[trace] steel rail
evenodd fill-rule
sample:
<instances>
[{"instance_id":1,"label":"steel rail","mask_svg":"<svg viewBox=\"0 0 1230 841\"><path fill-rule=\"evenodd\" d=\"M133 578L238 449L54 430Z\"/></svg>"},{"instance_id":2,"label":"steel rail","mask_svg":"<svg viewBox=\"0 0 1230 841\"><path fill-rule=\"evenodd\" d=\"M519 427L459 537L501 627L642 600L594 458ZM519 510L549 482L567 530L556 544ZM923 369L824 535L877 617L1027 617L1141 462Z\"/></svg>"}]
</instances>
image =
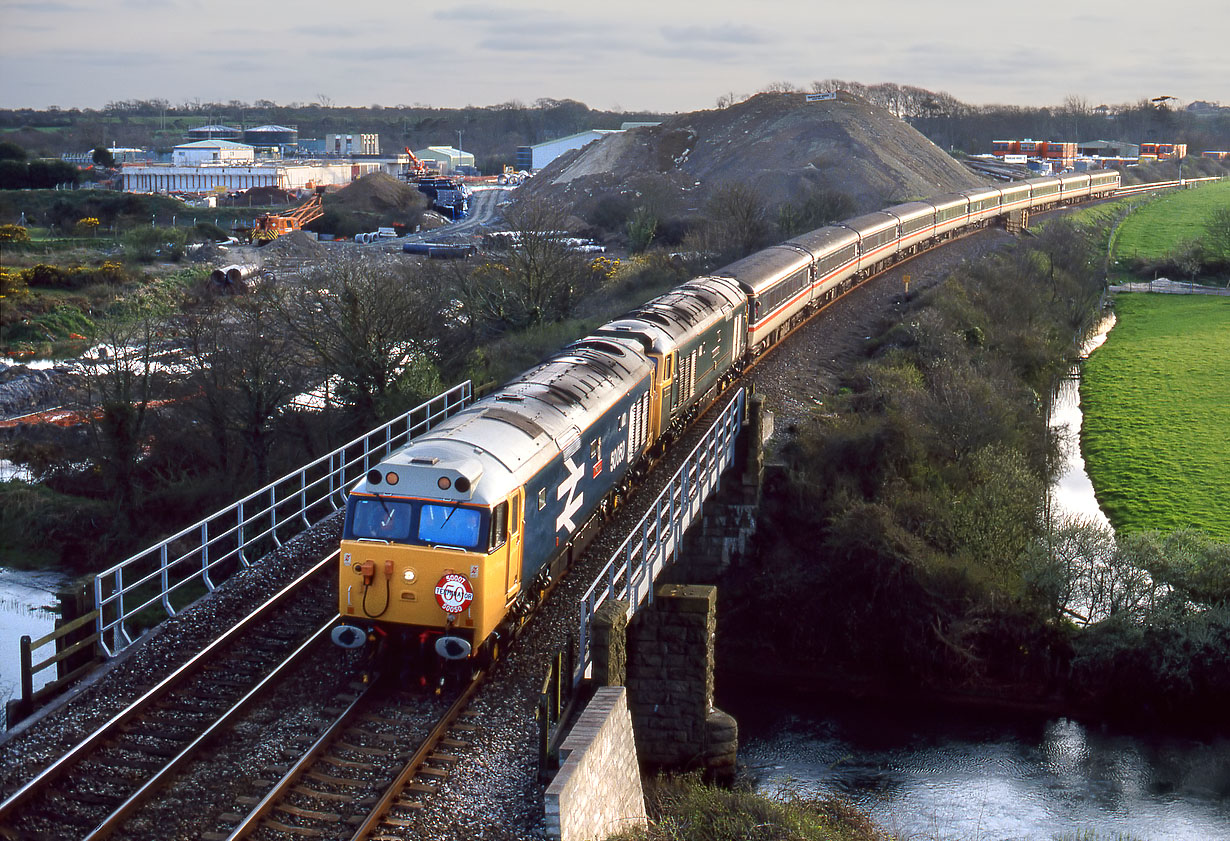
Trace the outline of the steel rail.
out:
<instances>
[{"instance_id":1,"label":"steel rail","mask_svg":"<svg viewBox=\"0 0 1230 841\"><path fill-rule=\"evenodd\" d=\"M136 717L141 712L196 672L216 651L242 634L250 627L261 620L295 590L337 558L339 550L335 550L313 566L178 668L123 710L115 715L15 792L0 805L0 825L11 818L16 810L65 774L69 769L101 747L113 732Z\"/></svg>"},{"instance_id":2,"label":"steel rail","mask_svg":"<svg viewBox=\"0 0 1230 841\"><path fill-rule=\"evenodd\" d=\"M480 670L473 678L467 687L443 714L395 779L387 788L351 837L351 841L365 841L380 824L405 787L425 763L434 749L447 734L467 707L485 680L486 670Z\"/></svg>"},{"instance_id":3,"label":"steel rail","mask_svg":"<svg viewBox=\"0 0 1230 841\"><path fill-rule=\"evenodd\" d=\"M227 841L238 841L245 838L259 827L259 822L268 816L298 782L300 778L330 746L350 725L380 681L376 679L366 684L361 691L347 706L330 726L294 764L273 787L245 816L227 837Z\"/></svg>"},{"instance_id":4,"label":"steel rail","mask_svg":"<svg viewBox=\"0 0 1230 841\"><path fill-rule=\"evenodd\" d=\"M243 713L261 693L293 667L306 652L327 635L341 615L335 615L316 631L293 652L254 686L237 702L199 735L87 835L82 841L102 841L110 836L139 808L167 784L174 773L191 759L204 744L230 726L233 720Z\"/></svg>"}]
</instances>

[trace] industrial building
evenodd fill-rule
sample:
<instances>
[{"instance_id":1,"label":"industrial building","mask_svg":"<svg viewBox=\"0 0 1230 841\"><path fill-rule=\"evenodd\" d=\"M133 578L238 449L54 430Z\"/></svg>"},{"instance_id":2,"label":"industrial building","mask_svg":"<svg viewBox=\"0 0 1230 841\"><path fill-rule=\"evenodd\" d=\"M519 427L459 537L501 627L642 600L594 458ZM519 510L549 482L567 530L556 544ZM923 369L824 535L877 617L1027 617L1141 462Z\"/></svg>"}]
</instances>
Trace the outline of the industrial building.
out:
<instances>
[{"instance_id":1,"label":"industrial building","mask_svg":"<svg viewBox=\"0 0 1230 841\"><path fill-rule=\"evenodd\" d=\"M566 152L581 148L610 134L620 133L623 129L593 129L587 131L529 146L518 147L517 164L518 169L536 171L545 167L555 159Z\"/></svg>"},{"instance_id":2,"label":"industrial building","mask_svg":"<svg viewBox=\"0 0 1230 841\"><path fill-rule=\"evenodd\" d=\"M374 155L380 155L379 135L375 133L351 133L341 134L331 133L326 134L323 153L331 156Z\"/></svg>"},{"instance_id":3,"label":"industrial building","mask_svg":"<svg viewBox=\"0 0 1230 841\"><path fill-rule=\"evenodd\" d=\"M243 142L261 151L274 152L287 156L296 154L298 145L298 131L296 127L288 127L277 125L265 125L243 130Z\"/></svg>"},{"instance_id":4,"label":"industrial building","mask_svg":"<svg viewBox=\"0 0 1230 841\"><path fill-rule=\"evenodd\" d=\"M311 162L297 163L280 160L272 160L244 164L221 161L187 165L165 164L127 165L122 168L123 190L127 192L148 193L195 193L244 190L256 187L275 187L287 190L329 185L345 185L364 175L384 168L381 162Z\"/></svg>"},{"instance_id":5,"label":"industrial building","mask_svg":"<svg viewBox=\"0 0 1230 841\"><path fill-rule=\"evenodd\" d=\"M456 174L461 167L474 167L475 161L473 154L450 146L430 146L414 152L414 156L430 166L432 161L436 162L432 169L437 169L442 174L447 175Z\"/></svg>"},{"instance_id":6,"label":"industrial building","mask_svg":"<svg viewBox=\"0 0 1230 841\"><path fill-rule=\"evenodd\" d=\"M232 141L214 139L178 145L172 150L172 164L179 167L200 165L206 163L249 164L255 162L255 150L252 146Z\"/></svg>"},{"instance_id":7,"label":"industrial building","mask_svg":"<svg viewBox=\"0 0 1230 841\"><path fill-rule=\"evenodd\" d=\"M517 148L517 168L523 170L536 171L545 167L558 157L568 151L581 148L610 134L615 134L637 128L658 126L661 122L638 122L630 121L622 123L619 129L594 129L528 146L522 146Z\"/></svg>"},{"instance_id":8,"label":"industrial building","mask_svg":"<svg viewBox=\"0 0 1230 841\"><path fill-rule=\"evenodd\" d=\"M1134 159L1140 157L1140 145L1122 141L1093 140L1078 143L1077 148L1079 155L1087 157L1125 159Z\"/></svg>"},{"instance_id":9,"label":"industrial building","mask_svg":"<svg viewBox=\"0 0 1230 841\"><path fill-rule=\"evenodd\" d=\"M992 154L1001 158L1008 156L1024 156L1028 159L1032 160L1049 162L1053 168L1063 169L1072 167L1077 153L1077 143L1062 141L1038 141L1030 139L1022 140L995 140L992 144Z\"/></svg>"},{"instance_id":10,"label":"industrial building","mask_svg":"<svg viewBox=\"0 0 1230 841\"><path fill-rule=\"evenodd\" d=\"M1181 159L1187 156L1187 145L1178 143L1146 142L1140 144L1140 159L1145 160L1155 160L1160 161Z\"/></svg>"},{"instance_id":11,"label":"industrial building","mask_svg":"<svg viewBox=\"0 0 1230 841\"><path fill-rule=\"evenodd\" d=\"M216 124L212 124L188 130L186 137L189 141L210 140L216 139L236 141L242 139L242 130L234 127Z\"/></svg>"}]
</instances>

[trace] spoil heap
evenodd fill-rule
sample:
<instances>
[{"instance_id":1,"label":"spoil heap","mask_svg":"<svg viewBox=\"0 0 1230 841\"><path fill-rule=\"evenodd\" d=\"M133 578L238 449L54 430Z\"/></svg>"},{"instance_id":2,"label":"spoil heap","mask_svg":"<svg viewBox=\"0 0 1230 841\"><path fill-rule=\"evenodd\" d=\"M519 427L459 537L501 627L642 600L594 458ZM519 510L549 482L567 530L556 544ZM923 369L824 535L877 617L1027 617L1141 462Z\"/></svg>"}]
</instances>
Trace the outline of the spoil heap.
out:
<instances>
[{"instance_id":1,"label":"spoil heap","mask_svg":"<svg viewBox=\"0 0 1230 841\"><path fill-rule=\"evenodd\" d=\"M602 195L635 193L644 190L650 178L658 191L666 183L687 208L699 208L720 185L737 182L752 187L771 203L796 202L818 189L849 195L860 213L895 203L953 190L969 189L985 183L899 118L851 94L840 93L835 101L807 102L802 94L761 94L730 108L679 115L659 125L613 134L556 160L524 186L528 193L570 206L583 216Z\"/></svg>"},{"instance_id":2,"label":"spoil heap","mask_svg":"<svg viewBox=\"0 0 1230 841\"><path fill-rule=\"evenodd\" d=\"M337 208L350 211L383 214L391 211L395 212L421 210L427 206L426 198L413 186L383 172L374 172L366 175L337 192L327 194L324 205L328 208Z\"/></svg>"}]
</instances>

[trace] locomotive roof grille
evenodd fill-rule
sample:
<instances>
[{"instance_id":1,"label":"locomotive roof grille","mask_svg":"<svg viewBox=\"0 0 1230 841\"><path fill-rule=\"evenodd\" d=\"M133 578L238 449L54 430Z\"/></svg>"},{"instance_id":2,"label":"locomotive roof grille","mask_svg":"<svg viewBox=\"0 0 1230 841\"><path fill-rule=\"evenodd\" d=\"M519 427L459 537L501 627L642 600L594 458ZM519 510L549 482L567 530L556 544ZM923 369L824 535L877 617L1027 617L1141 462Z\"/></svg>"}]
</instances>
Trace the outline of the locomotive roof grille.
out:
<instances>
[{"instance_id":1,"label":"locomotive roof grille","mask_svg":"<svg viewBox=\"0 0 1230 841\"><path fill-rule=\"evenodd\" d=\"M542 427L532 418L524 414L499 407L488 408L481 417L489 418L509 424L524 432L533 438L546 434L546 430Z\"/></svg>"}]
</instances>

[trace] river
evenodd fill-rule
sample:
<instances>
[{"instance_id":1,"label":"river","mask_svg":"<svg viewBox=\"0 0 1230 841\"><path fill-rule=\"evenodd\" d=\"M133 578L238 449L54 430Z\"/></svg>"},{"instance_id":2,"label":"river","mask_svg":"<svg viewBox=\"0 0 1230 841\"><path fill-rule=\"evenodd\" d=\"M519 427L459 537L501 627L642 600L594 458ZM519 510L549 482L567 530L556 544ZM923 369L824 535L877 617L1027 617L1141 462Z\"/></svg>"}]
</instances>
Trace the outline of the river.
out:
<instances>
[{"instance_id":1,"label":"river","mask_svg":"<svg viewBox=\"0 0 1230 841\"><path fill-rule=\"evenodd\" d=\"M723 700L740 723L740 759L764 793L780 796L788 793L841 795L868 813L878 824L906 839L940 839L944 841L1000 841L1051 838L1093 829L1105 841L1120 833L1139 841L1207 841L1230 838L1230 739L1196 740L1123 733L1091 727L1064 717L1048 719L930 712L913 707L826 706L810 702L783 703L767 710L763 700L743 702Z\"/></svg>"},{"instance_id":2,"label":"river","mask_svg":"<svg viewBox=\"0 0 1230 841\"><path fill-rule=\"evenodd\" d=\"M1198 740L1105 730L1065 718L1028 718L1017 715L976 715L921 710L912 705L835 705L813 700L766 703L763 697L719 697L719 703L740 721L740 759L764 793L782 797L791 793L844 796L903 839L938 839L942 841L995 841L1070 838L1091 830L1106 841L1122 833L1125 841L1205 841L1230 838L1230 738ZM1052 489L1050 504L1055 515L1091 519L1110 527L1096 501L1080 450L1079 369L1077 365L1061 383L1049 418L1052 428L1063 428L1067 467ZM1115 321L1105 321L1082 349L1085 357L1102 344Z\"/></svg>"},{"instance_id":3,"label":"river","mask_svg":"<svg viewBox=\"0 0 1230 841\"><path fill-rule=\"evenodd\" d=\"M65 581L64 576L53 572L16 570L0 567L0 703L20 694L20 638L25 634L36 640L53 630L57 614L50 609L56 602L55 593ZM55 669L46 669L34 686L36 690L55 677ZM52 653L50 645L35 652L37 658L44 659Z\"/></svg>"}]
</instances>

